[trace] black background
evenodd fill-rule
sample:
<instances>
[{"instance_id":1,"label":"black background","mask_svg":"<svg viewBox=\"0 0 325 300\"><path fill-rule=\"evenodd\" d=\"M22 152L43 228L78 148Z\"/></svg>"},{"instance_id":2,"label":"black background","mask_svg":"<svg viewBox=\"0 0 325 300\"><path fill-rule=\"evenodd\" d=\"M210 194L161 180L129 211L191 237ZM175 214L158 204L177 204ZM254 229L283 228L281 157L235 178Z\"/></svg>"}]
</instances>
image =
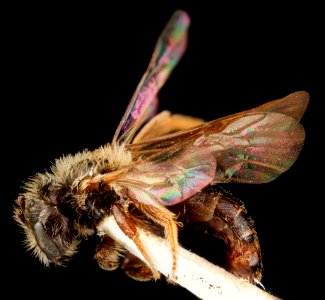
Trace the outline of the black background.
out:
<instances>
[{"instance_id":1,"label":"black background","mask_svg":"<svg viewBox=\"0 0 325 300\"><path fill-rule=\"evenodd\" d=\"M322 44L324 23L319 8L304 4L288 7L280 6L238 6L232 3L227 7L205 1L168 2L154 1L151 5L93 6L14 6L4 9L3 43L3 88L1 118L2 137L1 216L1 270L7 277L1 285L11 293L42 298L41 286L51 295L74 295L83 299L87 292L97 297L112 298L111 292L122 298L131 295L148 299L155 296L195 299L187 290L167 284L163 279L157 282L143 283L132 281L120 271L108 272L100 270L93 258L95 238L83 243L79 254L64 268L45 268L25 250L22 244L23 236L11 217L13 204L23 181L35 173L47 169L54 160L64 154L77 152L85 148L94 149L110 141L136 86L147 66L157 38L169 18L176 9L185 9L192 19L187 52L160 93L160 108L200 117L210 120L256 106L299 90L310 92L310 104L302 121L306 131L306 141L300 156L292 168L273 182L262 185L227 185L227 189L245 202L250 216L254 219L264 257L263 283L268 291L287 300L307 292L315 292L318 286L314 270L320 268L322 252L319 247L322 197L319 172L323 170L321 139L324 135L321 105L325 97L320 85L324 80L324 62ZM224 250L221 243L196 234L184 235L181 244L217 263Z\"/></svg>"}]
</instances>

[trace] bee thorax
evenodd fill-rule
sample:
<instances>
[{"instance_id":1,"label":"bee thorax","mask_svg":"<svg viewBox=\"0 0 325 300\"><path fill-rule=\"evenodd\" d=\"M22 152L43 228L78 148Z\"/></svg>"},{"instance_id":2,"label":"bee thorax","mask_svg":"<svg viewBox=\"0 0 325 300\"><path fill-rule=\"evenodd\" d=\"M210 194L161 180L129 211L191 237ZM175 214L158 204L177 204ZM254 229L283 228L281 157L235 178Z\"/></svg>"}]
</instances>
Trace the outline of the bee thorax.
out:
<instances>
[{"instance_id":1,"label":"bee thorax","mask_svg":"<svg viewBox=\"0 0 325 300\"><path fill-rule=\"evenodd\" d=\"M110 212L112 204L117 202L120 198L118 194L113 190L106 190L108 189L103 190L99 189L98 191L93 192L89 194L88 195L85 200L85 204L87 208L91 214L91 216L98 220L110 214Z\"/></svg>"}]
</instances>

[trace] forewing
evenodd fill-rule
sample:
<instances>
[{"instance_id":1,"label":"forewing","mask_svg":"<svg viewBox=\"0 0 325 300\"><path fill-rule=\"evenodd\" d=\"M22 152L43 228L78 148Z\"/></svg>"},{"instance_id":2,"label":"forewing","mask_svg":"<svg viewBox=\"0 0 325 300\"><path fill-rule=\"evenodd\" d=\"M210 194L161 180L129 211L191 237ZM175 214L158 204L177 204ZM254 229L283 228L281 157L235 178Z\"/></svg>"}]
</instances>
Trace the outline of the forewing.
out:
<instances>
[{"instance_id":1,"label":"forewing","mask_svg":"<svg viewBox=\"0 0 325 300\"><path fill-rule=\"evenodd\" d=\"M302 125L296 120L288 116L278 113L251 113L231 122L221 133L211 134L206 138L202 138L202 141L197 140L196 143L200 143L204 147L211 147L211 151L213 151L217 160L217 165L216 176L214 182L227 182L231 181L249 183L262 183L271 181L291 167L297 158L304 142L305 134Z\"/></svg>"},{"instance_id":2,"label":"forewing","mask_svg":"<svg viewBox=\"0 0 325 300\"><path fill-rule=\"evenodd\" d=\"M139 199L147 198L151 201L161 202L165 205L172 205L180 202L190 197L209 184L221 182L264 183L274 179L289 168L297 158L304 142L305 134L302 125L293 117L277 112L266 112L256 109L237 114L210 122L189 130L176 133L150 141L128 146L133 156L141 162L122 175L119 180L125 188L131 184L132 193ZM273 108L278 106L275 102Z\"/></svg>"},{"instance_id":3,"label":"forewing","mask_svg":"<svg viewBox=\"0 0 325 300\"><path fill-rule=\"evenodd\" d=\"M190 197L209 184L221 182L262 183L271 181L289 168L297 158L301 149L305 136L303 128L299 122L293 118L279 113L258 112L230 118L229 120L223 118L221 123L217 120L206 124L190 131L170 137L166 141L170 147L161 149L162 140L156 145L161 151L155 152L152 145L141 153L150 152L149 156L143 159L142 163L122 175L121 180L126 182L125 186L132 182L135 195L141 188L142 193L148 193L166 205L172 205L180 202Z\"/></svg>"},{"instance_id":4,"label":"forewing","mask_svg":"<svg viewBox=\"0 0 325 300\"><path fill-rule=\"evenodd\" d=\"M147 70L143 76L118 127L113 138L113 142L126 143L130 141L138 128L142 125L145 120L152 116L150 110L155 111L155 107L157 106L156 95L165 82L176 65L182 56L185 50L187 42L187 32L190 22L189 16L184 11L176 11L166 26L159 38L155 47L155 49Z\"/></svg>"},{"instance_id":5,"label":"forewing","mask_svg":"<svg viewBox=\"0 0 325 300\"><path fill-rule=\"evenodd\" d=\"M309 94L304 91L297 91L286 96L280 99L271 101L249 111L252 112L260 111L269 112L276 112L284 114L290 116L298 121L302 118L309 102Z\"/></svg>"},{"instance_id":6,"label":"forewing","mask_svg":"<svg viewBox=\"0 0 325 300\"><path fill-rule=\"evenodd\" d=\"M301 119L305 111L309 101L309 94L304 91L299 91L290 94L283 98L271 101L249 110L240 112L229 116L223 117L188 130L181 131L135 144L126 146L132 151L134 159L139 157L151 159L152 156L157 156L163 158L167 156L172 156L174 152L178 152L192 144L194 140L198 138L202 135L207 135L215 133L220 133L230 124L236 120L255 113L264 112L271 112L283 114L292 118L298 121Z\"/></svg>"}]
</instances>

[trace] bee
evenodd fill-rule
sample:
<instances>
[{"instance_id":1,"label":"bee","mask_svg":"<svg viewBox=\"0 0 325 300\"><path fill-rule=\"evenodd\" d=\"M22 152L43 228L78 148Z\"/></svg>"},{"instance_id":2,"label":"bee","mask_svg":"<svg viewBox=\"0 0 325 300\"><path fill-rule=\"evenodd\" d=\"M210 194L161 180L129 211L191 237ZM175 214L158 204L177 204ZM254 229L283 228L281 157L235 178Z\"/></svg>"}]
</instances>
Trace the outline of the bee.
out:
<instances>
[{"instance_id":1,"label":"bee","mask_svg":"<svg viewBox=\"0 0 325 300\"><path fill-rule=\"evenodd\" d=\"M147 70L138 85L110 143L92 151L87 150L57 159L48 172L36 174L25 183L23 192L19 195L14 208L14 218L24 230L26 237L26 246L46 267L50 264L63 265L77 252L80 241L88 236L95 234L98 223L107 216L112 215L125 235L133 241L146 260L147 264L134 256L109 236L102 236L94 256L100 267L106 270L114 270L120 266L131 277L138 280L158 279L160 275L138 236L138 228L145 228L169 241L173 262L173 271L177 269L178 237L180 226L197 222L204 231L224 240L228 249L228 268L232 273L253 283L260 282L262 275L262 257L257 235L251 220L247 217L244 205L225 192L218 189L218 184L232 182L254 184L270 182L289 169L296 160L304 143L305 133L300 121L308 105L309 97L307 92L299 91L257 107L208 122L198 118L163 111L158 113L158 93L185 51L190 18L185 11L176 11L160 35Z\"/></svg>"}]
</instances>

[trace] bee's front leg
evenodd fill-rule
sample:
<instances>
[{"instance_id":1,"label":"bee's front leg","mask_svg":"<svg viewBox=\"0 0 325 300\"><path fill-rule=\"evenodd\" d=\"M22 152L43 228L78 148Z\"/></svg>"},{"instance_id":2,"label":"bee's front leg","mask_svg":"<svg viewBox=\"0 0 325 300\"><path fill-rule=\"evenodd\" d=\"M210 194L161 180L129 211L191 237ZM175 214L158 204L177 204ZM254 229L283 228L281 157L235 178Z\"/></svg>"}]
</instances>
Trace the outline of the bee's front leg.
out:
<instances>
[{"instance_id":1,"label":"bee's front leg","mask_svg":"<svg viewBox=\"0 0 325 300\"><path fill-rule=\"evenodd\" d=\"M106 235L103 235L99 244L96 249L95 259L96 259L100 267L105 270L112 271L118 268L120 259L124 254L125 250L123 247L110 237Z\"/></svg>"}]
</instances>

